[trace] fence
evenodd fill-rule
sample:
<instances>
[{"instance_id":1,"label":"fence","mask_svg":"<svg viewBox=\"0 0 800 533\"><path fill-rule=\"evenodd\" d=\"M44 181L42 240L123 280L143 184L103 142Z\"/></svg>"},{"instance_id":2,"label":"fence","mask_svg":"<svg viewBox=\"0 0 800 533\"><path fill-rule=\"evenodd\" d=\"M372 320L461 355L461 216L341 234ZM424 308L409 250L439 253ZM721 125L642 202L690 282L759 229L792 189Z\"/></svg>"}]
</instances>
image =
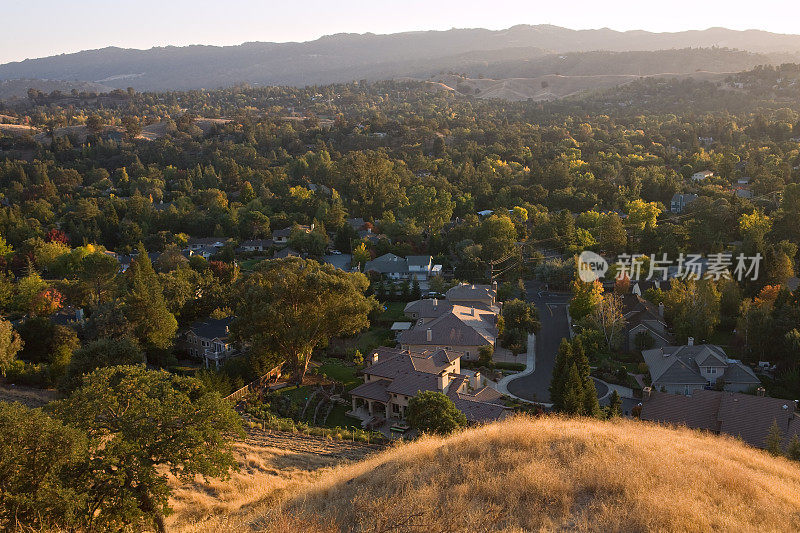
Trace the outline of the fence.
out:
<instances>
[{"instance_id":1,"label":"fence","mask_svg":"<svg viewBox=\"0 0 800 533\"><path fill-rule=\"evenodd\" d=\"M227 396L224 398L227 400L238 401L253 393L258 392L264 389L271 379L277 380L281 375L282 364L280 364L262 376Z\"/></svg>"}]
</instances>

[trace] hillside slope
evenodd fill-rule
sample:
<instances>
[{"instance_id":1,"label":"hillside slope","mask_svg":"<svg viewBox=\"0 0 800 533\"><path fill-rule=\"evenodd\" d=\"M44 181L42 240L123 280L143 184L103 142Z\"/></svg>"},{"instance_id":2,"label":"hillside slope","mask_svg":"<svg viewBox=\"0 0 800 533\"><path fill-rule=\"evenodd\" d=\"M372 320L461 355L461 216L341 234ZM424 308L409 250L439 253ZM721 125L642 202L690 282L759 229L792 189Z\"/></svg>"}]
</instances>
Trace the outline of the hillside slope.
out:
<instances>
[{"instance_id":1,"label":"hillside slope","mask_svg":"<svg viewBox=\"0 0 800 533\"><path fill-rule=\"evenodd\" d=\"M545 417L536 419L518 418L466 431L447 438L427 438L383 452L366 460L327 472L316 481L293 493L278 507L272 501L250 506L245 510L183 528L192 531L400 531L404 532L577 530L582 531L800 531L800 466L727 438L624 420L609 422Z\"/></svg>"},{"instance_id":2,"label":"hillside slope","mask_svg":"<svg viewBox=\"0 0 800 533\"><path fill-rule=\"evenodd\" d=\"M366 34L337 34L302 43L247 43L237 46L212 46L162 47L140 50L110 47L0 65L0 79L37 78L91 81L119 88L133 87L138 90L159 90L213 88L242 82L273 85L302 85L346 82L355 79L386 79L401 76L423 77L432 73L453 70L473 75L478 68L483 75L496 78L533 77L548 74L584 74L639 74L646 70L651 62L646 53L630 59L634 64L622 72L616 67L598 72L576 72L572 63L581 63L580 58L561 58L567 52L617 51L649 51L692 48L735 48L759 54L781 54L781 58L773 57L770 62L784 62L800 51L800 36L775 34L761 31L737 31L720 28L672 33L654 33L641 31L619 32L608 29L576 30L546 25L519 25L505 30L467 29L409 32L386 35ZM753 63L753 57L727 57L726 50L707 54L724 56L720 65L711 56L695 67L705 70L741 70L743 63ZM667 64L655 72L673 72ZM543 63L533 60L550 55Z\"/></svg>"}]
</instances>

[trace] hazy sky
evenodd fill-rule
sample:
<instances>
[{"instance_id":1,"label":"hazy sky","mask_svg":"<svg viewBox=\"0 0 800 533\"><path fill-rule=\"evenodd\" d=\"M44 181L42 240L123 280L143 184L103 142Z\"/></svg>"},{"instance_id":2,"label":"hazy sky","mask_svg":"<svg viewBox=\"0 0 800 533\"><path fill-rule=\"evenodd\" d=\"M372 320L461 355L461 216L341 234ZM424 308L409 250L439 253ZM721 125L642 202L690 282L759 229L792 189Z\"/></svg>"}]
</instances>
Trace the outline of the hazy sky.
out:
<instances>
[{"instance_id":1,"label":"hazy sky","mask_svg":"<svg viewBox=\"0 0 800 533\"><path fill-rule=\"evenodd\" d=\"M385 33L414 30L478 27L501 29L517 24L552 24L577 29L608 27L617 30L676 31L720 26L736 29L762 29L782 33L800 33L800 3L796 0L669 0L656 2L645 0L481 0L367 0L302 0L298 1L210 0L0 0L0 63L109 46L115 46L145 49L153 46L199 44L238 44L249 41L303 41L338 32Z\"/></svg>"}]
</instances>

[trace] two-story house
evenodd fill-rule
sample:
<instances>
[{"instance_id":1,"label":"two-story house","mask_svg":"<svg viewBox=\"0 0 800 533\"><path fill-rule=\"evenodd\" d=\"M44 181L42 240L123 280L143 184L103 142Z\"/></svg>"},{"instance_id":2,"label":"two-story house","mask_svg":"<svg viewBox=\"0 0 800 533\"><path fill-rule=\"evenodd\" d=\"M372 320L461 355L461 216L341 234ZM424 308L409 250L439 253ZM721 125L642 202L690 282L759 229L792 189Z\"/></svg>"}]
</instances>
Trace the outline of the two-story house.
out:
<instances>
[{"instance_id":1,"label":"two-story house","mask_svg":"<svg viewBox=\"0 0 800 533\"><path fill-rule=\"evenodd\" d=\"M195 322L188 329L184 337L184 348L190 356L202 359L206 368L213 364L217 369L224 360L239 354L229 341L230 326L234 319L233 316L221 319L209 318Z\"/></svg>"},{"instance_id":2,"label":"two-story house","mask_svg":"<svg viewBox=\"0 0 800 533\"><path fill-rule=\"evenodd\" d=\"M493 389L482 385L483 380L478 372L468 376L460 373L460 362L461 354L441 349L422 351L413 351L382 347L373 351L367 359L369 364L364 370L364 383L350 391L352 402L352 409L349 414L363 420L365 424L373 424L377 420L403 420L410 400L423 391L438 391L446 394L465 415L469 422L474 423L500 419L508 414L508 409L501 404L501 395Z\"/></svg>"},{"instance_id":3,"label":"two-story house","mask_svg":"<svg viewBox=\"0 0 800 533\"><path fill-rule=\"evenodd\" d=\"M431 275L435 275L441 271L441 265L433 265L433 260L431 256L409 256L404 258L391 253L387 253L370 261L366 262L364 272L376 272L392 280L415 279L421 282L426 281Z\"/></svg>"},{"instance_id":4,"label":"two-story house","mask_svg":"<svg viewBox=\"0 0 800 533\"><path fill-rule=\"evenodd\" d=\"M630 351L637 347L636 342L637 337L646 335L650 339L649 343L643 346L650 348L658 348L670 345L672 341L672 336L669 332L664 317L664 308L663 303L655 306L637 294L629 293L622 296L622 313L625 320L625 326L623 332L623 350Z\"/></svg>"},{"instance_id":5,"label":"two-story house","mask_svg":"<svg viewBox=\"0 0 800 533\"><path fill-rule=\"evenodd\" d=\"M469 306L454 304L448 300L426 299L408 303L405 309L405 314L414 321L414 327L399 333L397 339L403 349L414 351L437 349L457 351L467 360L478 360L480 348L485 346L495 348L498 334L497 324L499 308L476 301Z\"/></svg>"},{"instance_id":6,"label":"two-story house","mask_svg":"<svg viewBox=\"0 0 800 533\"><path fill-rule=\"evenodd\" d=\"M663 391L673 394L689 395L698 390L709 389L717 386L726 391L735 392L745 392L760 385L760 381L749 367L737 360L728 358L723 349L715 344L695 345L691 337L686 346L667 346L641 351L649 370L654 390Z\"/></svg>"}]
</instances>

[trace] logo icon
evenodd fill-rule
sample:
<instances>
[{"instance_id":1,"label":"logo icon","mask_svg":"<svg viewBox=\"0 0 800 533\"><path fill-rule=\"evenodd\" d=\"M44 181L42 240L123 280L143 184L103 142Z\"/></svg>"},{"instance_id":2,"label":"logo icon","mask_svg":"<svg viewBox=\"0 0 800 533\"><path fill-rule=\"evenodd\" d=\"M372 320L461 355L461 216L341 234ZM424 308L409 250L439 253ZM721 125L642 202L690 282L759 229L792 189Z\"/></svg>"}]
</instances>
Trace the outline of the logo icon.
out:
<instances>
[{"instance_id":1,"label":"logo icon","mask_svg":"<svg viewBox=\"0 0 800 533\"><path fill-rule=\"evenodd\" d=\"M604 275L607 271L609 267L608 262L600 255L591 251L583 251L579 256L577 261L578 275L581 280L586 283L590 283L595 281Z\"/></svg>"}]
</instances>

